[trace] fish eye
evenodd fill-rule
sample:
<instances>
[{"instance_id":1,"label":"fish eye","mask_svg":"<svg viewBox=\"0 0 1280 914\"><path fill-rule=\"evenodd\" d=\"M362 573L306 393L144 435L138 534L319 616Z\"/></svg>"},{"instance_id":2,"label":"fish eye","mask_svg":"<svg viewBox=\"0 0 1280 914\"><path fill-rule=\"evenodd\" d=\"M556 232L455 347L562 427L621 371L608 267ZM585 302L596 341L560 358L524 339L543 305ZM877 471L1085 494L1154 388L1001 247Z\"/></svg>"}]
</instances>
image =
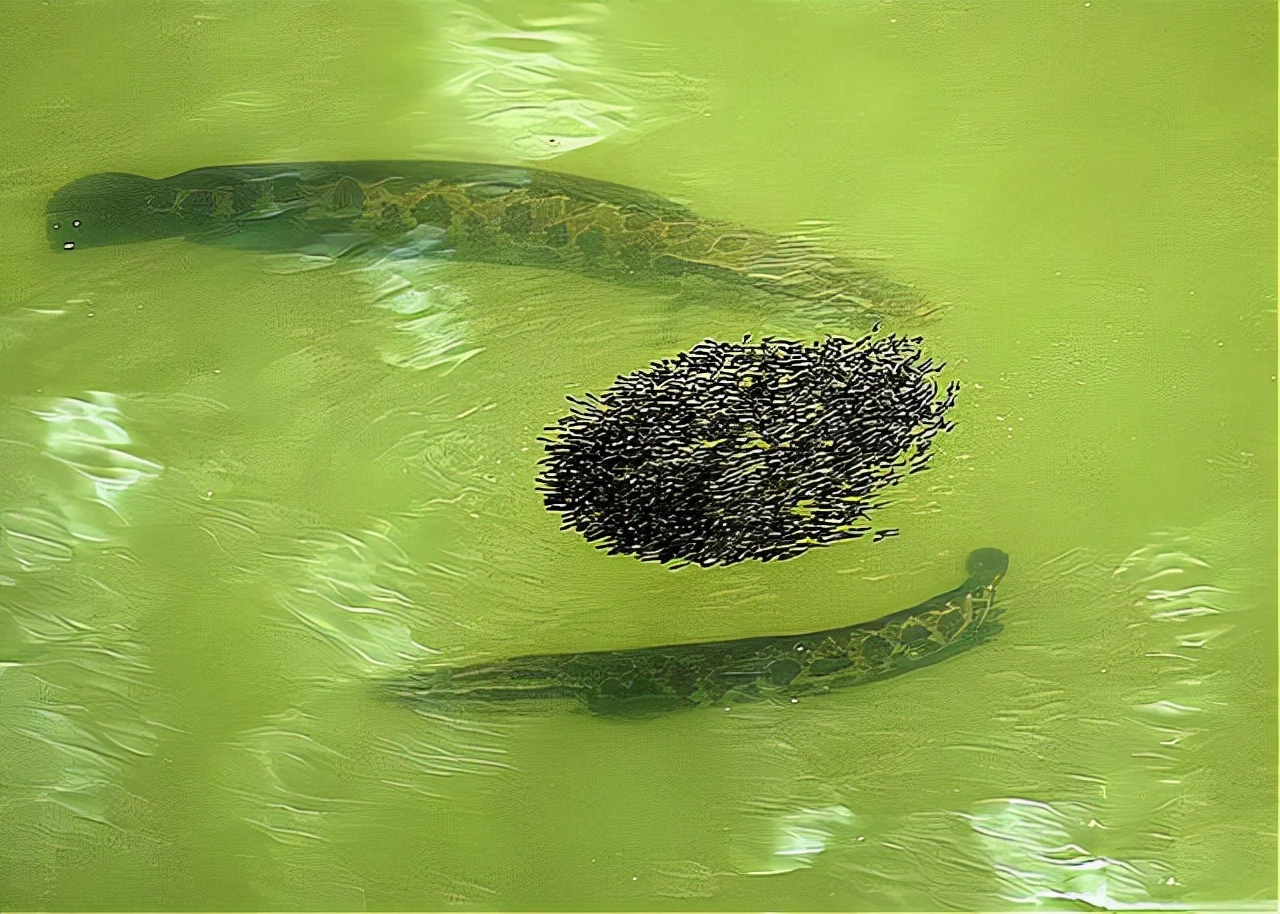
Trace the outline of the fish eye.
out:
<instances>
[{"instance_id":1,"label":"fish eye","mask_svg":"<svg viewBox=\"0 0 1280 914\"><path fill-rule=\"evenodd\" d=\"M78 220L74 220L72 224L76 228L80 227L82 221Z\"/></svg>"}]
</instances>

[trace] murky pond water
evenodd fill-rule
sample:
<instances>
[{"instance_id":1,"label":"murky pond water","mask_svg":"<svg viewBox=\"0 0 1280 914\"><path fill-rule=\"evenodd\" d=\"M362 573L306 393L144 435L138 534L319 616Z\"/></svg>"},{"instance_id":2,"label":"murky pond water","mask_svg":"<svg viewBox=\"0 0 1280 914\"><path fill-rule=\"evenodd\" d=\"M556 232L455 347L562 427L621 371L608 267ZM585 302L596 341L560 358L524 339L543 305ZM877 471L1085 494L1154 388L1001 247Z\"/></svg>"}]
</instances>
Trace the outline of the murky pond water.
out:
<instances>
[{"instance_id":1,"label":"murky pond water","mask_svg":"<svg viewBox=\"0 0 1280 914\"><path fill-rule=\"evenodd\" d=\"M0 893L11 909L973 909L1273 905L1276 894L1276 19L1264 3L474 3L8 3L0 13L0 347ZM880 316L881 331L915 336L960 389L926 471L906 476L873 518L898 536L854 538L783 561L677 568L595 548L545 507L537 482L545 432L581 397L706 340L860 338ZM437 159L533 167L655 192L709 219L791 239L801 234L942 306L928 315L790 298L692 275L654 284L544 266L383 251L259 250L174 237L60 253L46 243L45 202L67 182L106 170L160 178L213 164ZM1008 553L999 635L940 664L833 692L616 719L555 700L460 708L402 699L385 687L431 665L815 631L874 620L960 586L968 553L989 546Z\"/></svg>"}]
</instances>

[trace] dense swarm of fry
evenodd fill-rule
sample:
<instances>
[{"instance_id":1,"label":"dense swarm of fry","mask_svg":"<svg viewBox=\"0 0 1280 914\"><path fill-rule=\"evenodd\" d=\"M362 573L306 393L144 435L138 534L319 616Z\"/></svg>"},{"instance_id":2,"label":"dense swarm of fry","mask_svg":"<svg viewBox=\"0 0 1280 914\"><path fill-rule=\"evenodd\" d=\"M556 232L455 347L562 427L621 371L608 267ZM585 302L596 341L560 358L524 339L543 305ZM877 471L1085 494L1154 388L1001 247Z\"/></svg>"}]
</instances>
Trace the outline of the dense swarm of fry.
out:
<instances>
[{"instance_id":1,"label":"dense swarm of fry","mask_svg":"<svg viewBox=\"0 0 1280 914\"><path fill-rule=\"evenodd\" d=\"M564 515L565 525L607 551L659 562L708 566L791 558L810 548L867 534L877 494L926 466L934 436L951 428L944 415L954 401L958 384L940 390L937 365L922 355L919 338L873 335L854 341L834 336L813 344L774 339L729 343L707 340L676 357L621 377L603 394L574 400L572 412L549 429L539 483L547 507Z\"/></svg>"}]
</instances>

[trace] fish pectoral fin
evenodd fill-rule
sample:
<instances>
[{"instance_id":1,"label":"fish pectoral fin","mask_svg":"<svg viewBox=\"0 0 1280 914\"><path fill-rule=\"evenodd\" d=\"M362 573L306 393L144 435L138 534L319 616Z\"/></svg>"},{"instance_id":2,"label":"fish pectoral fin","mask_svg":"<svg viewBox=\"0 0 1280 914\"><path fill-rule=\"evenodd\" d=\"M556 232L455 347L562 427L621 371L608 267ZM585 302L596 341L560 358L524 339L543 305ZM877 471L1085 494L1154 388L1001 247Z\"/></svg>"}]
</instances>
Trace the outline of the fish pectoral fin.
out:
<instances>
[{"instance_id":1,"label":"fish pectoral fin","mask_svg":"<svg viewBox=\"0 0 1280 914\"><path fill-rule=\"evenodd\" d=\"M376 239L368 233L340 232L319 234L309 243L298 248L299 253L337 258L357 252L372 245Z\"/></svg>"},{"instance_id":2,"label":"fish pectoral fin","mask_svg":"<svg viewBox=\"0 0 1280 914\"><path fill-rule=\"evenodd\" d=\"M662 714L670 711L691 708L696 705L686 697L670 694L646 694L634 696L623 696L598 694L585 699L586 709L593 714L606 717L623 718L639 718Z\"/></svg>"}]
</instances>

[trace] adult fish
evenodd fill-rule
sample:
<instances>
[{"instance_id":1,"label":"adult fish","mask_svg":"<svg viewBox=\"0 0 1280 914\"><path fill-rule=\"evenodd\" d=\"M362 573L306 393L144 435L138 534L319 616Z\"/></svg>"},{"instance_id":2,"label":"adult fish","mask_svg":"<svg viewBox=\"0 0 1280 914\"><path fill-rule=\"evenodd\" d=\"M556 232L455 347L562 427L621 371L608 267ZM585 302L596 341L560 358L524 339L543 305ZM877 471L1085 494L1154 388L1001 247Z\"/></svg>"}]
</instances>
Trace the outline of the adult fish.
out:
<instances>
[{"instance_id":1,"label":"adult fish","mask_svg":"<svg viewBox=\"0 0 1280 914\"><path fill-rule=\"evenodd\" d=\"M1008 556L996 548L972 551L967 560L966 582L917 606L867 622L812 633L681 644L625 650L523 656L485 664L422 671L394 688L403 697L424 702L505 701L524 699L575 699L595 713L612 714L663 710L765 698L789 698L889 678L942 660L989 640L1002 629L994 590L1008 569Z\"/></svg>"},{"instance_id":2,"label":"adult fish","mask_svg":"<svg viewBox=\"0 0 1280 914\"><path fill-rule=\"evenodd\" d=\"M67 253L88 247L176 237L262 250L310 252L338 256L386 246L446 253L458 259L561 269L615 281L645 283L683 274L702 274L799 300L850 305L875 314L906 316L928 313L928 304L917 289L888 279L854 259L835 257L803 237L773 235L698 216L692 210L655 194L612 183L536 169L441 161L365 161L294 163L201 168L159 180L123 173L94 174L69 183L54 194L47 205L46 235L53 250Z\"/></svg>"}]
</instances>

